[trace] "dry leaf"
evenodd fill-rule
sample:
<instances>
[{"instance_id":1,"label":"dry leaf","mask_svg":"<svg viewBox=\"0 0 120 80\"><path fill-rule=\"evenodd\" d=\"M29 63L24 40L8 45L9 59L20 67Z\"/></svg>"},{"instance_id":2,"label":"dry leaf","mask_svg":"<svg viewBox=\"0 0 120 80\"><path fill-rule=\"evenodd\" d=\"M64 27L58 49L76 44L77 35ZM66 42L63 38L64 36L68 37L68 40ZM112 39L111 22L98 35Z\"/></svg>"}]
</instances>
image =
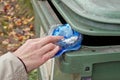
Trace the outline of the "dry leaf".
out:
<instances>
[{"instance_id":1,"label":"dry leaf","mask_svg":"<svg viewBox=\"0 0 120 80\"><path fill-rule=\"evenodd\" d=\"M23 13L26 11L22 11L26 8L22 9L20 8L22 8L21 5L19 5L17 0L0 0L0 2L3 2L3 9L1 9L0 14L1 15L0 20L0 27L2 26L3 29L0 29L0 42L2 46L2 48L0 45L0 52L2 49L2 53L9 51L14 51L22 44L28 39L33 37L35 36L34 31L34 26L33 24L34 16L31 15L31 13L30 13L31 17L30 15L29 18L28 19L28 15L24 15L27 13Z\"/></svg>"},{"instance_id":2,"label":"dry leaf","mask_svg":"<svg viewBox=\"0 0 120 80\"><path fill-rule=\"evenodd\" d=\"M21 19L17 19L15 22L16 25L21 26L22 24L22 23Z\"/></svg>"},{"instance_id":3,"label":"dry leaf","mask_svg":"<svg viewBox=\"0 0 120 80\"><path fill-rule=\"evenodd\" d=\"M2 42L3 45L8 45L10 41L8 40L10 39L6 39L3 41Z\"/></svg>"}]
</instances>

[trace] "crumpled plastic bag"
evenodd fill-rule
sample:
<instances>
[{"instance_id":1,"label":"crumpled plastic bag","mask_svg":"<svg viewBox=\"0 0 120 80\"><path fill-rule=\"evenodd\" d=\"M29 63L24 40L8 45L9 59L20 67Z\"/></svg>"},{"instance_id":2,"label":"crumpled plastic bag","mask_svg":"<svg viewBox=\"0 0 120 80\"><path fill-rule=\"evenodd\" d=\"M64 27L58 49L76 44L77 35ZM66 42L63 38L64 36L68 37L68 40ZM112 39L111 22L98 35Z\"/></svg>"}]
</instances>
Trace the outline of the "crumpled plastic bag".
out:
<instances>
[{"instance_id":1,"label":"crumpled plastic bag","mask_svg":"<svg viewBox=\"0 0 120 80\"><path fill-rule=\"evenodd\" d=\"M52 26L52 27L49 32L49 35L58 36L63 36L65 37L56 43L56 44L60 46L61 48L59 52L58 50L58 53L54 56L57 57L55 56L60 56L64 53L69 51L78 50L81 46L82 39L82 35L78 32L72 29L70 25L68 24L65 24L61 25L56 25Z\"/></svg>"}]
</instances>

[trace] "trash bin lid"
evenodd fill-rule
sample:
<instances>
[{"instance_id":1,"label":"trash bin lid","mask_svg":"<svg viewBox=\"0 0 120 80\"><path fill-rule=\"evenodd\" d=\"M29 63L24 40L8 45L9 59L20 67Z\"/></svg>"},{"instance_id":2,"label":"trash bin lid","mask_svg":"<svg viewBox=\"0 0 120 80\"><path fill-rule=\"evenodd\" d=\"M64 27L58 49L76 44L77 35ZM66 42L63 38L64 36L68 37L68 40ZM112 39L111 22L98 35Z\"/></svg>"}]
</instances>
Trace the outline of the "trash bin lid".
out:
<instances>
[{"instance_id":1,"label":"trash bin lid","mask_svg":"<svg viewBox=\"0 0 120 80\"><path fill-rule=\"evenodd\" d=\"M97 21L109 23L120 23L120 0L61 0L61 2L62 2L67 6L73 11L79 15L84 17L90 19Z\"/></svg>"},{"instance_id":2,"label":"trash bin lid","mask_svg":"<svg viewBox=\"0 0 120 80\"><path fill-rule=\"evenodd\" d=\"M78 31L83 34L95 36L120 36L120 22L119 18L111 18L106 16L104 17L98 16L91 14L84 10L82 6L80 5L78 4L80 4L80 0L51 0L52 3L55 7L65 20L66 22L70 24L72 28ZM84 0L84 1L82 0L84 2L89 0ZM111 23L110 21L111 19Z\"/></svg>"}]
</instances>

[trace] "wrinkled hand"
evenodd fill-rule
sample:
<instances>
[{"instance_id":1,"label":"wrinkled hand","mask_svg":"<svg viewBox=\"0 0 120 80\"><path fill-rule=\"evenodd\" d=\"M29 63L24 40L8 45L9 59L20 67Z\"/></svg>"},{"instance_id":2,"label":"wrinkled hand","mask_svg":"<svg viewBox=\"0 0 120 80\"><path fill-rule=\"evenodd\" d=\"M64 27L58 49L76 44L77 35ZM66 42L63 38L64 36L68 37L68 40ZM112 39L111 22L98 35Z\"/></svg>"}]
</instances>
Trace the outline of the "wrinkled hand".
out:
<instances>
[{"instance_id":1,"label":"wrinkled hand","mask_svg":"<svg viewBox=\"0 0 120 80\"><path fill-rule=\"evenodd\" d=\"M24 44L17 50L13 53L15 55L21 59L24 63L26 67L28 72L29 72L34 69L37 68L51 58L59 51L60 47L54 44L54 43L63 38L64 37L58 36L48 36L43 38L31 39L27 40L25 44Z\"/></svg>"}]
</instances>

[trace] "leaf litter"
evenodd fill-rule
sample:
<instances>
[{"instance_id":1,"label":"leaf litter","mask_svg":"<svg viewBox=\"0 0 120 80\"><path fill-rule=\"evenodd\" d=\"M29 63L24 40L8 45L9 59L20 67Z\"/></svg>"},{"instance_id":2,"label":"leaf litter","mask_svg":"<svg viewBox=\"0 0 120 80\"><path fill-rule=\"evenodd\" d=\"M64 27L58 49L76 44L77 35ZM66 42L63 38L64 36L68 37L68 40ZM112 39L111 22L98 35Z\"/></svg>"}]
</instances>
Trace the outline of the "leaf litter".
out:
<instances>
[{"instance_id":1,"label":"leaf litter","mask_svg":"<svg viewBox=\"0 0 120 80\"><path fill-rule=\"evenodd\" d=\"M34 38L35 36L34 26L33 22L34 20L34 16L33 16L31 8L29 8L29 7L25 5L24 7L23 4L21 6L22 0L0 0L0 55L1 55L9 51L13 52L14 51L22 45L27 39Z\"/></svg>"}]
</instances>

